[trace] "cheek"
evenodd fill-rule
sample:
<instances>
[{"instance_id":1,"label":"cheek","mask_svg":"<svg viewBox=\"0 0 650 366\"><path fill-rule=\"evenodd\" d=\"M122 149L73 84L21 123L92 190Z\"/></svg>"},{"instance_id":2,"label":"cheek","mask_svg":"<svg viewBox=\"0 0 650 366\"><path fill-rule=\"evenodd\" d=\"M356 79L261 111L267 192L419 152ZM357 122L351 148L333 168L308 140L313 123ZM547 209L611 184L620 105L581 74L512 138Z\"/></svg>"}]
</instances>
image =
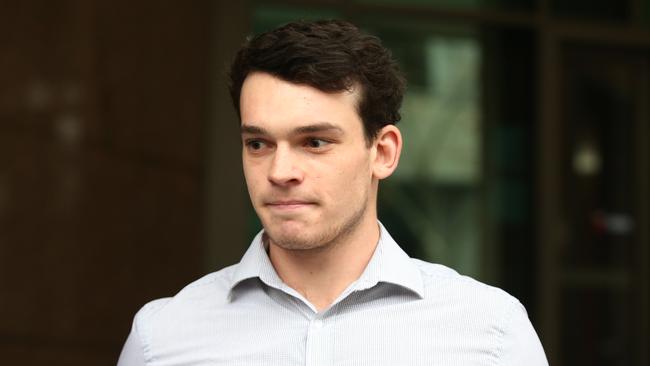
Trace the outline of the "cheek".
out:
<instances>
[{"instance_id":1,"label":"cheek","mask_svg":"<svg viewBox=\"0 0 650 366\"><path fill-rule=\"evenodd\" d=\"M263 177L261 170L259 166L253 166L245 163L243 167L243 171L246 184L250 195L254 196L256 192L260 190Z\"/></svg>"},{"instance_id":2,"label":"cheek","mask_svg":"<svg viewBox=\"0 0 650 366\"><path fill-rule=\"evenodd\" d=\"M244 164L243 171L245 180L247 187L249 190L250 191L253 185L252 182L253 177L249 168Z\"/></svg>"},{"instance_id":3,"label":"cheek","mask_svg":"<svg viewBox=\"0 0 650 366\"><path fill-rule=\"evenodd\" d=\"M370 171L371 171L370 162L370 156L365 152L357 153L353 158L349 159L346 165L345 174L348 174L349 179L353 179L356 181L360 181L367 182L371 176Z\"/></svg>"},{"instance_id":4,"label":"cheek","mask_svg":"<svg viewBox=\"0 0 650 366\"><path fill-rule=\"evenodd\" d=\"M353 195L358 195L360 190L364 190L370 185L371 177L368 161L365 156L361 155L343 162L331 177L336 182L331 182L340 195L346 196Z\"/></svg>"}]
</instances>

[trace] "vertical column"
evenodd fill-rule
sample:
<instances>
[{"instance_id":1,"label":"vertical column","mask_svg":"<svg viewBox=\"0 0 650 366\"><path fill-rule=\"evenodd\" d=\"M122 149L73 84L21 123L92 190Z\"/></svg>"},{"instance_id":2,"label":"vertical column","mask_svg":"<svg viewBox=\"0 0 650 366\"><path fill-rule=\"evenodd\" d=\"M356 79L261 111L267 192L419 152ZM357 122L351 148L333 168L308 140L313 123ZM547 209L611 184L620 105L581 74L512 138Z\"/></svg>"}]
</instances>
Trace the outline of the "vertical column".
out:
<instances>
[{"instance_id":1,"label":"vertical column","mask_svg":"<svg viewBox=\"0 0 650 366\"><path fill-rule=\"evenodd\" d=\"M537 275L540 322L540 336L550 364L559 366L558 299L559 294L558 283L558 248L562 242L563 224L559 201L560 193L560 179L562 138L559 113L559 59L557 39L549 28L548 13L549 6L548 1L542 1L539 22L539 67L538 71L539 99L538 110L540 114L537 134L538 138L537 165L538 189L536 206L538 210L538 264L539 274Z\"/></svg>"},{"instance_id":2,"label":"vertical column","mask_svg":"<svg viewBox=\"0 0 650 366\"><path fill-rule=\"evenodd\" d=\"M638 160L637 166L638 186L638 200L639 204L637 230L638 256L637 260L639 284L639 294L638 307L639 311L637 344L639 365L650 365L650 351L647 346L650 341L650 212L650 148L647 140L650 135L650 109L647 102L650 98L650 55L646 54L639 80L639 89L637 95L637 103L639 107L637 123L636 145L638 149L636 153Z\"/></svg>"},{"instance_id":3,"label":"vertical column","mask_svg":"<svg viewBox=\"0 0 650 366\"><path fill-rule=\"evenodd\" d=\"M246 212L249 205L242 173L239 122L238 116L232 105L228 91L227 71L236 51L250 31L251 12L247 1L231 2L214 1L211 8L212 39L209 67L210 83L208 100L209 116L203 129L204 149L203 168L205 176L204 189L204 266L207 271L212 271L238 261L250 239L246 234Z\"/></svg>"}]
</instances>

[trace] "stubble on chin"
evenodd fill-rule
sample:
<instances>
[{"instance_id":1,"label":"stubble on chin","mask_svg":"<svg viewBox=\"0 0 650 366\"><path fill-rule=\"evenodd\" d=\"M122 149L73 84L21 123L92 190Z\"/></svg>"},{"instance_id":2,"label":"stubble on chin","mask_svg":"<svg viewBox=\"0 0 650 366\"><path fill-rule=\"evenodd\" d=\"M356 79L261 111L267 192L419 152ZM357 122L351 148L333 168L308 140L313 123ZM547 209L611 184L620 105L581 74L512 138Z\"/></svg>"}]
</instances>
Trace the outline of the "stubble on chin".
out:
<instances>
[{"instance_id":1,"label":"stubble on chin","mask_svg":"<svg viewBox=\"0 0 650 366\"><path fill-rule=\"evenodd\" d=\"M330 225L326 225L321 229L317 229L312 233L308 232L319 224L307 226L305 230L301 232L291 231L283 231L283 228L265 227L266 244L273 244L287 251L310 251L326 250L343 241L357 229L362 221L367 209L367 205L363 205L360 209L342 222Z\"/></svg>"}]
</instances>

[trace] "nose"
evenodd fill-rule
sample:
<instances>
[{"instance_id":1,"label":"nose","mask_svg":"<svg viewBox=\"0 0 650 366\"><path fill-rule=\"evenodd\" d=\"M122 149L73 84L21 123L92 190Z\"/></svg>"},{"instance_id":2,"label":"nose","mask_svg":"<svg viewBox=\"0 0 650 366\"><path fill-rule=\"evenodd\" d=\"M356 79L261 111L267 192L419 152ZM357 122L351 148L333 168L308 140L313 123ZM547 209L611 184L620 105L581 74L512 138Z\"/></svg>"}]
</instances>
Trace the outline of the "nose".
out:
<instances>
[{"instance_id":1,"label":"nose","mask_svg":"<svg viewBox=\"0 0 650 366\"><path fill-rule=\"evenodd\" d=\"M271 164L268 175L269 181L275 185L282 186L294 185L303 182L304 174L301 168L300 170L299 158L291 151L289 147L278 145L276 148Z\"/></svg>"}]
</instances>

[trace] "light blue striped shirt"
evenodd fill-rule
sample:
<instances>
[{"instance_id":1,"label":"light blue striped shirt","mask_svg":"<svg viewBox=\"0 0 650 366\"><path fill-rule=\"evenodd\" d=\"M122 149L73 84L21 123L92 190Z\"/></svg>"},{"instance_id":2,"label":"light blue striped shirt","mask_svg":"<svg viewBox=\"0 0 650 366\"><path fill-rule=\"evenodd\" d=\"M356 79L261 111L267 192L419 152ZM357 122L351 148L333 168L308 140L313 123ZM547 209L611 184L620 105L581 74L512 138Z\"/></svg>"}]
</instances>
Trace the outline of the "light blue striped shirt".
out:
<instances>
[{"instance_id":1,"label":"light blue striped shirt","mask_svg":"<svg viewBox=\"0 0 650 366\"><path fill-rule=\"evenodd\" d=\"M421 365L484 365L535 366L548 365L543 349L522 305L513 297L499 289L483 284L443 266L409 258L381 225L380 239L371 260L359 279L351 284L329 308L320 312L301 295L283 283L272 266L264 247L261 233L256 236L240 263L210 274L187 286L174 297L156 300L145 305L135 316L132 329L120 356L118 366L165 365L366 365L370 366Z\"/></svg>"}]
</instances>

